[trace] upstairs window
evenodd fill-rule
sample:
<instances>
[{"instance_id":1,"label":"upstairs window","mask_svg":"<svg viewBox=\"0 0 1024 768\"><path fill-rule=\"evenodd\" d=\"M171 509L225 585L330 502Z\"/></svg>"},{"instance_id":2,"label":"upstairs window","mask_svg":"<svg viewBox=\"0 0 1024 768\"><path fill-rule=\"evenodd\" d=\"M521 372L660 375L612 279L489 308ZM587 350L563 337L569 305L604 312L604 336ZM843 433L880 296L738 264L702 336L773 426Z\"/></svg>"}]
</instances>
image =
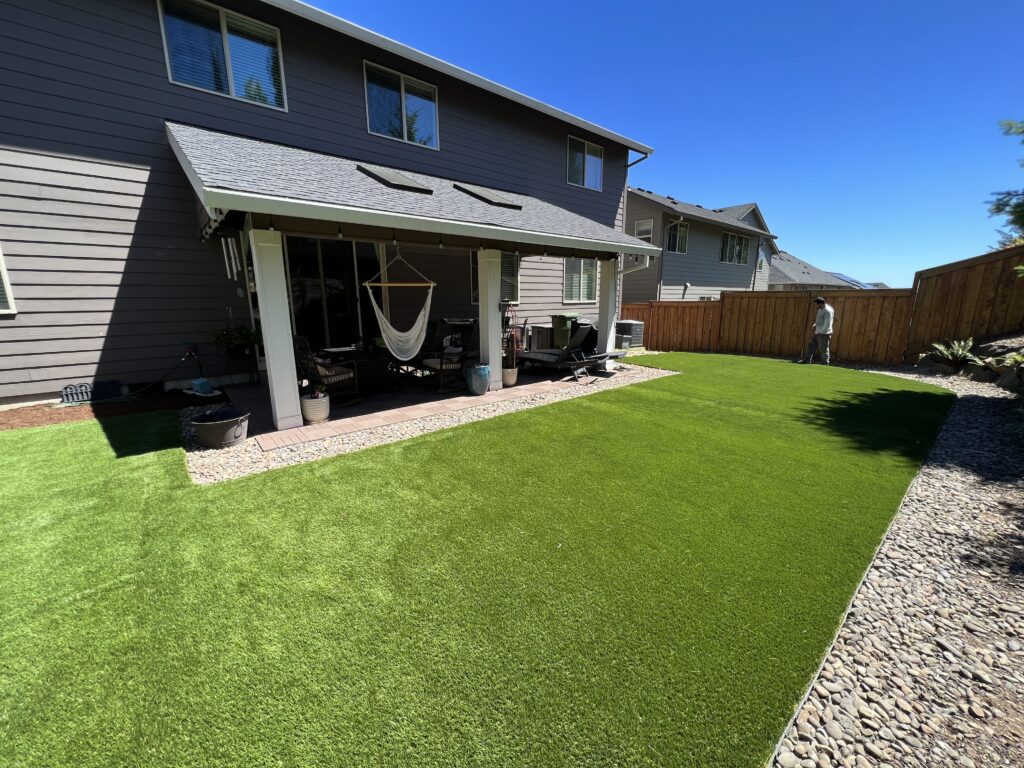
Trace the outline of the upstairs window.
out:
<instances>
[{"instance_id":1,"label":"upstairs window","mask_svg":"<svg viewBox=\"0 0 1024 768\"><path fill-rule=\"evenodd\" d=\"M579 186L598 191L602 190L603 166L603 147L571 136L568 139L567 174L567 182L572 185Z\"/></svg>"},{"instance_id":2,"label":"upstairs window","mask_svg":"<svg viewBox=\"0 0 1024 768\"><path fill-rule=\"evenodd\" d=\"M515 304L519 302L519 281L520 259L517 255L503 252L501 256L500 275L500 302L507 302ZM479 304L479 289L476 254L471 254L470 259L471 283L471 304Z\"/></svg>"},{"instance_id":3,"label":"upstairs window","mask_svg":"<svg viewBox=\"0 0 1024 768\"><path fill-rule=\"evenodd\" d=\"M595 302L597 298L597 258L574 258L564 259L563 302L570 303Z\"/></svg>"},{"instance_id":4,"label":"upstairs window","mask_svg":"<svg viewBox=\"0 0 1024 768\"><path fill-rule=\"evenodd\" d=\"M198 0L161 0L161 18L169 76L171 82L280 109L286 109L279 33L276 28Z\"/></svg>"},{"instance_id":5,"label":"upstairs window","mask_svg":"<svg viewBox=\"0 0 1024 768\"><path fill-rule=\"evenodd\" d=\"M688 224L679 221L670 223L666 228L665 251L680 254L685 254L687 249L688 233Z\"/></svg>"},{"instance_id":6,"label":"upstairs window","mask_svg":"<svg viewBox=\"0 0 1024 768\"><path fill-rule=\"evenodd\" d=\"M746 236L742 236L731 233L723 233L721 247L720 262L724 263L744 265L748 263L748 257L750 238Z\"/></svg>"},{"instance_id":7,"label":"upstairs window","mask_svg":"<svg viewBox=\"0 0 1024 768\"><path fill-rule=\"evenodd\" d=\"M435 149L439 147L438 134L437 89L432 85L367 62L364 66L368 129L370 133L395 139Z\"/></svg>"},{"instance_id":8,"label":"upstairs window","mask_svg":"<svg viewBox=\"0 0 1024 768\"><path fill-rule=\"evenodd\" d=\"M15 315L17 312L11 287L5 264L2 250L0 250L0 316Z\"/></svg>"},{"instance_id":9,"label":"upstairs window","mask_svg":"<svg viewBox=\"0 0 1024 768\"><path fill-rule=\"evenodd\" d=\"M643 220L638 220L634 222L634 236L638 239L648 243L652 243L653 233L653 219L645 219Z\"/></svg>"}]
</instances>

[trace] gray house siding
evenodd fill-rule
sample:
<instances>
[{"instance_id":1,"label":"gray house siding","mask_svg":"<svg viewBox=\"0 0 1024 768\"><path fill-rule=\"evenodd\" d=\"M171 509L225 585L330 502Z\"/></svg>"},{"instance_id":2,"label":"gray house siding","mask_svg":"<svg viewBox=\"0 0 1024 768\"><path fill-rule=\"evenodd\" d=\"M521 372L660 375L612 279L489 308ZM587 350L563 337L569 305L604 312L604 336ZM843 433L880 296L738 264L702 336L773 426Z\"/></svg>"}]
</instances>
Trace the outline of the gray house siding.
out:
<instances>
[{"instance_id":1,"label":"gray house siding","mask_svg":"<svg viewBox=\"0 0 1024 768\"><path fill-rule=\"evenodd\" d=\"M269 7L232 1L221 3L280 28L288 108L286 113L169 83L155 0L84 0L75 4L46 0L0 3L0 240L20 313L0 319L0 400L55 392L64 384L97 378L139 382L155 379L178 361L185 344L199 343L208 374L217 374L219 360L204 343L212 330L231 319L242 323L249 317L242 279L229 279L219 244L199 242L195 197L166 142L163 121L171 120L532 195L608 225L621 225L628 151L559 121ZM367 132L363 75L364 58L434 84L438 88L440 152L372 135ZM604 146L603 192L582 189L566 184L566 138L571 133ZM523 266L523 304L545 310L562 308L559 260L539 259Z\"/></svg>"},{"instance_id":2,"label":"gray house siding","mask_svg":"<svg viewBox=\"0 0 1024 768\"><path fill-rule=\"evenodd\" d=\"M771 252L766 238L751 235L747 265L721 263L722 233L728 230L718 225L689 220L687 254L662 252L657 265L624 277L623 302L643 302L653 300L695 300L719 297L723 290L767 290L770 269L767 263L759 269L759 251L763 242L766 255ZM653 244L663 247L665 227L669 220L676 220L676 215L667 216L663 206L640 195L629 194L626 221L626 231L633 234L636 220L654 219ZM753 209L739 220L758 228L764 228L765 224Z\"/></svg>"},{"instance_id":3,"label":"gray house siding","mask_svg":"<svg viewBox=\"0 0 1024 768\"><path fill-rule=\"evenodd\" d=\"M658 289L664 258L663 254L652 261L651 266L646 269L638 270L623 277L622 301L626 303L641 302L660 299ZM634 234L636 221L653 219L652 245L663 246L664 223L662 207L655 203L632 194L628 199L626 218L626 233Z\"/></svg>"},{"instance_id":4,"label":"gray house siding","mask_svg":"<svg viewBox=\"0 0 1024 768\"><path fill-rule=\"evenodd\" d=\"M752 239L748 256L748 264L743 265L722 263L720 259L723 229L690 220L686 254L665 253L662 273L661 300L691 300L707 297L717 298L722 290L749 290L752 284L753 272L756 265L756 238ZM686 289L685 282L691 283L690 289Z\"/></svg>"}]
</instances>

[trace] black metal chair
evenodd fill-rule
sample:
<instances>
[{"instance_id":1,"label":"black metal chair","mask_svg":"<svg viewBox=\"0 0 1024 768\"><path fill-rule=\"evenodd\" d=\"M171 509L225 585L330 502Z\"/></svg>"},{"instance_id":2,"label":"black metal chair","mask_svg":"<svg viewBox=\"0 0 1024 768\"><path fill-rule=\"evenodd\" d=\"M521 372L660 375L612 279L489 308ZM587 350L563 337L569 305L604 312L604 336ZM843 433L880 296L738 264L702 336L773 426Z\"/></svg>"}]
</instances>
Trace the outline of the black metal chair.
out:
<instances>
[{"instance_id":1,"label":"black metal chair","mask_svg":"<svg viewBox=\"0 0 1024 768\"><path fill-rule=\"evenodd\" d=\"M420 371L437 377L439 392L449 392L466 386L463 369L467 362L478 356L479 335L477 322L468 329L465 325L455 326L442 322L438 326L433 348L421 353Z\"/></svg>"},{"instance_id":2,"label":"black metal chair","mask_svg":"<svg viewBox=\"0 0 1024 768\"><path fill-rule=\"evenodd\" d=\"M355 366L352 362L333 362L328 358L315 355L312 351L306 337L293 336L297 372L301 378L307 379L312 386L321 387L328 394L348 394L354 399L359 397L358 379Z\"/></svg>"}]
</instances>

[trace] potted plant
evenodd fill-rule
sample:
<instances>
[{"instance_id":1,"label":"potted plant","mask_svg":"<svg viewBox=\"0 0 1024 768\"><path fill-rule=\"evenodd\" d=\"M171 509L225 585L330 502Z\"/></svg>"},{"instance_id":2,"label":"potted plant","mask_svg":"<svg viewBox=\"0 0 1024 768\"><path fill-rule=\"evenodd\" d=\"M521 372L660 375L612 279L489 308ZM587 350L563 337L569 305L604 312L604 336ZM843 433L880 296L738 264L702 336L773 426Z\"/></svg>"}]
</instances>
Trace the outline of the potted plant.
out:
<instances>
[{"instance_id":1,"label":"potted plant","mask_svg":"<svg viewBox=\"0 0 1024 768\"><path fill-rule=\"evenodd\" d=\"M330 397L325 391L323 385L315 385L312 392L301 396L300 399L300 408L303 419L307 423L319 423L327 420L330 413Z\"/></svg>"},{"instance_id":2,"label":"potted plant","mask_svg":"<svg viewBox=\"0 0 1024 768\"><path fill-rule=\"evenodd\" d=\"M502 354L502 383L503 387L512 387L517 383L518 375L518 363L516 351L516 339L514 329L510 328L506 335L504 348Z\"/></svg>"},{"instance_id":3,"label":"potted plant","mask_svg":"<svg viewBox=\"0 0 1024 768\"><path fill-rule=\"evenodd\" d=\"M211 344L214 348L223 353L230 359L239 360L248 360L255 354L258 338L254 329L247 325L229 325L218 329L211 334L210 339Z\"/></svg>"}]
</instances>

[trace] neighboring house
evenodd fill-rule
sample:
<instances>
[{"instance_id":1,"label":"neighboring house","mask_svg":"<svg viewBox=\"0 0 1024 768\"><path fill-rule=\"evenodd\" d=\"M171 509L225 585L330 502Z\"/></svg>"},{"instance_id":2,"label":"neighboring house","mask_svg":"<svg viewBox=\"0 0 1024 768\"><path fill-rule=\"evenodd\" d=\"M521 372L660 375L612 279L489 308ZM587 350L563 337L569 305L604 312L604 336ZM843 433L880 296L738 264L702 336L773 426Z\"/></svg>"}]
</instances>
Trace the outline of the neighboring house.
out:
<instances>
[{"instance_id":1,"label":"neighboring house","mask_svg":"<svg viewBox=\"0 0 1024 768\"><path fill-rule=\"evenodd\" d=\"M207 344L211 332L229 323L254 324L261 334L275 422L280 428L301 424L291 334L307 335L314 346L344 346L379 333L362 283L381 270L385 281L413 274L401 261L387 269L397 255L435 282L431 317L480 317L480 359L492 364L492 386L500 387L500 299L517 303L518 317L546 320L551 313L572 309L599 321L601 347L612 346L621 253L643 259L659 250L622 232L630 153L647 156L651 148L295 0L203 2L199 0L8 0L0 5L3 34L0 138L0 403L54 396L66 384L109 379L131 384L160 380L179 361L186 345L197 344L208 376L226 373L224 360ZM378 291L379 301L400 330L419 312L426 291L397 287ZM197 375L189 363L171 378Z\"/></svg>"},{"instance_id":2,"label":"neighboring house","mask_svg":"<svg viewBox=\"0 0 1024 768\"><path fill-rule=\"evenodd\" d=\"M822 290L852 289L864 287L844 277L817 268L785 251L781 251L773 259L770 272L769 289L774 291L797 290Z\"/></svg>"},{"instance_id":3,"label":"neighboring house","mask_svg":"<svg viewBox=\"0 0 1024 768\"><path fill-rule=\"evenodd\" d=\"M642 302L650 300L702 300L717 299L723 290L767 290L770 263L778 251L775 241L756 203L713 209L679 201L647 190L631 187L627 198L626 215L626 232L660 248L661 254L654 268L634 272L625 276L623 283L623 302Z\"/></svg>"}]
</instances>

